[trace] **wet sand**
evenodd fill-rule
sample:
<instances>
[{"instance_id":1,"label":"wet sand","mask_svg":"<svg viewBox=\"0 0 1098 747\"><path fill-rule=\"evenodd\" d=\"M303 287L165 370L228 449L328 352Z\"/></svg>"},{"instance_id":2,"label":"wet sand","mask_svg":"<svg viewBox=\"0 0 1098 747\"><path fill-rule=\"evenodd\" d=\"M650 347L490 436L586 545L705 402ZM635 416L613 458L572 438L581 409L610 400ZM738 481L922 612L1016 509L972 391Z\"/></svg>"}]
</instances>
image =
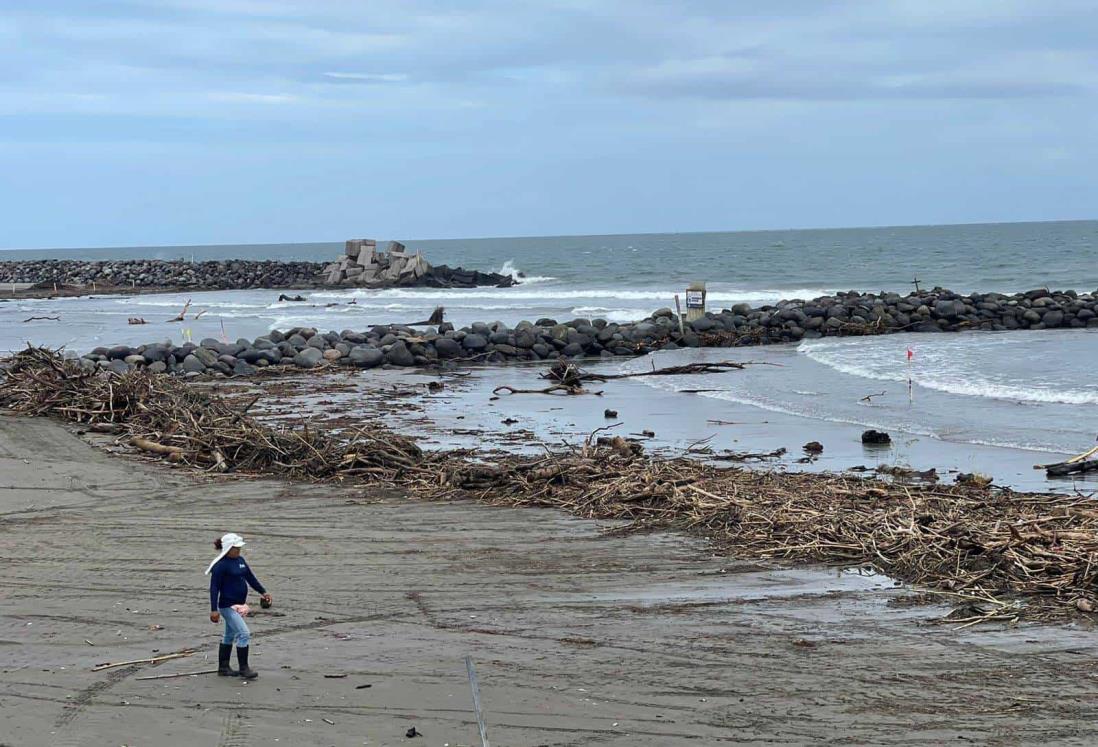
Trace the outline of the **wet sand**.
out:
<instances>
[{"instance_id":1,"label":"wet sand","mask_svg":"<svg viewBox=\"0 0 1098 747\"><path fill-rule=\"evenodd\" d=\"M711 553L701 541L670 535L606 537L607 524L579 520L551 511L412 501L391 492L249 480L207 480L188 472L106 453L53 421L0 417L0 745L479 745L462 657L471 655L477 666L493 745L862 744L1089 744L1098 739L1098 684L1092 675L1098 647L1089 628L1033 626L978 630L933 623L945 609L904 604L911 596L882 577L825 569L734 564ZM212 676L140 681L137 677L210 668L220 629L208 622L205 570L214 537L230 528L248 537L247 557L275 597L276 607L251 620L258 680L249 683ZM176 661L91 672L98 663L150 657L188 648L199 652ZM404 737L412 725L424 736Z\"/></svg>"}]
</instances>

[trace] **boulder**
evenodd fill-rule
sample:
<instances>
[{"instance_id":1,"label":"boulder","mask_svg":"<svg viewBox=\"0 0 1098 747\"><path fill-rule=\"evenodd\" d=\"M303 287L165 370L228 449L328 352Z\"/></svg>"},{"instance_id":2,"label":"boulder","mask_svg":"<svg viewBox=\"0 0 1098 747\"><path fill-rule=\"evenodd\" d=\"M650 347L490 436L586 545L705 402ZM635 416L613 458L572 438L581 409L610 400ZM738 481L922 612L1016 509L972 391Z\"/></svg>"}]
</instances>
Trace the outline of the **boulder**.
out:
<instances>
[{"instance_id":1,"label":"boulder","mask_svg":"<svg viewBox=\"0 0 1098 747\"><path fill-rule=\"evenodd\" d=\"M203 363L206 367L210 367L217 363L219 354L215 351L207 348L200 347L195 349L192 354L195 357Z\"/></svg>"},{"instance_id":2,"label":"boulder","mask_svg":"<svg viewBox=\"0 0 1098 747\"><path fill-rule=\"evenodd\" d=\"M207 367L199 358L192 354L185 357L181 365L183 371L187 373L201 373L205 371Z\"/></svg>"},{"instance_id":3,"label":"boulder","mask_svg":"<svg viewBox=\"0 0 1098 747\"><path fill-rule=\"evenodd\" d=\"M380 350L371 346L360 345L352 348L347 357L354 366L361 368L372 368L381 365L385 359L385 354Z\"/></svg>"},{"instance_id":4,"label":"boulder","mask_svg":"<svg viewBox=\"0 0 1098 747\"><path fill-rule=\"evenodd\" d=\"M463 346L468 350L478 352L487 347L488 341L483 335L474 333L472 334L466 335L462 342Z\"/></svg>"},{"instance_id":5,"label":"boulder","mask_svg":"<svg viewBox=\"0 0 1098 747\"><path fill-rule=\"evenodd\" d=\"M406 367L415 365L414 357L403 340L399 340L391 346L385 354L386 361L390 364L403 367Z\"/></svg>"},{"instance_id":6,"label":"boulder","mask_svg":"<svg viewBox=\"0 0 1098 747\"><path fill-rule=\"evenodd\" d=\"M106 357L110 360L122 360L136 352L133 349L125 345L121 345L113 347L106 351Z\"/></svg>"},{"instance_id":7,"label":"boulder","mask_svg":"<svg viewBox=\"0 0 1098 747\"><path fill-rule=\"evenodd\" d=\"M293 364L299 368L306 369L314 368L320 365L323 358L323 352L317 348L313 347L307 347L293 357Z\"/></svg>"},{"instance_id":8,"label":"boulder","mask_svg":"<svg viewBox=\"0 0 1098 747\"><path fill-rule=\"evenodd\" d=\"M447 359L460 357L463 353L462 345L452 339L446 337L442 337L434 341L434 347L439 358Z\"/></svg>"}]
</instances>

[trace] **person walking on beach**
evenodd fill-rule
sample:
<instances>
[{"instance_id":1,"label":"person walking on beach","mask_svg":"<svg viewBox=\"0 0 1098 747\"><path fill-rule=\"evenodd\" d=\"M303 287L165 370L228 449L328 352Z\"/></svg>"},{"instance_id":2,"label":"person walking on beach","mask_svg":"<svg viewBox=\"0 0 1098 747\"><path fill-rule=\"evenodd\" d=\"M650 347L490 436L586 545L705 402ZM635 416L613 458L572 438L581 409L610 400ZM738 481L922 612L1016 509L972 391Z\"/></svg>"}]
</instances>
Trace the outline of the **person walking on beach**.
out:
<instances>
[{"instance_id":1,"label":"person walking on beach","mask_svg":"<svg viewBox=\"0 0 1098 747\"><path fill-rule=\"evenodd\" d=\"M249 585L261 595L265 607L272 603L272 597L258 580L241 555L241 549L246 544L239 534L227 533L213 543L219 554L210 564L205 574L210 575L210 597L211 605L210 620L215 623L224 620L225 633L218 652L218 676L240 676L246 679L253 679L259 675L249 665L249 654L250 632L244 618L248 611L246 601ZM232 669L230 665L232 649L235 642L240 671Z\"/></svg>"}]
</instances>

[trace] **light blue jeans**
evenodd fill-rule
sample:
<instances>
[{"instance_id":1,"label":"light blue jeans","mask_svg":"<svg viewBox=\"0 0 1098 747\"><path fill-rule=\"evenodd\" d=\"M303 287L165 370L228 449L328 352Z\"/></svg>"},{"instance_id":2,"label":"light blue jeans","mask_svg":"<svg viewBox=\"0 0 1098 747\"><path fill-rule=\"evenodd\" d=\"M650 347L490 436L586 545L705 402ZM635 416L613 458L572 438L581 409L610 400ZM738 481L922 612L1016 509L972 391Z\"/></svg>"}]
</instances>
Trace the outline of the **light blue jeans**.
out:
<instances>
[{"instance_id":1,"label":"light blue jeans","mask_svg":"<svg viewBox=\"0 0 1098 747\"><path fill-rule=\"evenodd\" d=\"M250 632L243 617L230 607L228 608L221 608L218 610L225 625L225 633L222 642L224 644L234 644L239 648L248 647L250 642Z\"/></svg>"}]
</instances>

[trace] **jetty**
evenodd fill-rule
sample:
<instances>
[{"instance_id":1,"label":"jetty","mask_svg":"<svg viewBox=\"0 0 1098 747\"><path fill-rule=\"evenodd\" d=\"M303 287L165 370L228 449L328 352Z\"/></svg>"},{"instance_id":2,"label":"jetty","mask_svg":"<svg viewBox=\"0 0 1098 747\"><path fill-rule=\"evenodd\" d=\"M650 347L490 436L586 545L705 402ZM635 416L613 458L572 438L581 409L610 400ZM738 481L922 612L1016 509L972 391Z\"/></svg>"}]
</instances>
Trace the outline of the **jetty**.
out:
<instances>
[{"instance_id":1,"label":"jetty","mask_svg":"<svg viewBox=\"0 0 1098 747\"><path fill-rule=\"evenodd\" d=\"M806 300L795 299L756 308L744 303L687 320L665 307L634 323L616 323L601 318L560 320L545 318L509 325L502 322L476 322L457 329L438 312L423 324L376 324L362 330L322 331L308 326L274 331L255 339L219 340L210 338L177 346L166 341L137 346L98 347L76 358L89 371L106 368L121 373L133 367L147 367L156 372L195 376L205 374L224 376L255 374L260 367L283 366L304 369L333 365L361 368L448 365L462 362L496 364L564 358L627 357L680 348L723 347L786 343L809 339L913 332L924 333L1064 329L1098 329L1098 294L1040 289L1009 295L993 293L964 295L937 288L907 295L846 293Z\"/></svg>"},{"instance_id":2,"label":"jetty","mask_svg":"<svg viewBox=\"0 0 1098 747\"><path fill-rule=\"evenodd\" d=\"M379 252L374 239L354 239L346 242L344 253L334 262L229 259L200 261L155 259L102 260L48 259L0 261L0 292L5 297L40 297L54 295L81 295L89 293L128 293L178 291L269 289L311 289L327 287L361 287L377 289L396 287L470 288L480 286L509 287L520 281L511 275L430 264L419 251L412 253L400 242L390 242L386 251Z\"/></svg>"}]
</instances>

